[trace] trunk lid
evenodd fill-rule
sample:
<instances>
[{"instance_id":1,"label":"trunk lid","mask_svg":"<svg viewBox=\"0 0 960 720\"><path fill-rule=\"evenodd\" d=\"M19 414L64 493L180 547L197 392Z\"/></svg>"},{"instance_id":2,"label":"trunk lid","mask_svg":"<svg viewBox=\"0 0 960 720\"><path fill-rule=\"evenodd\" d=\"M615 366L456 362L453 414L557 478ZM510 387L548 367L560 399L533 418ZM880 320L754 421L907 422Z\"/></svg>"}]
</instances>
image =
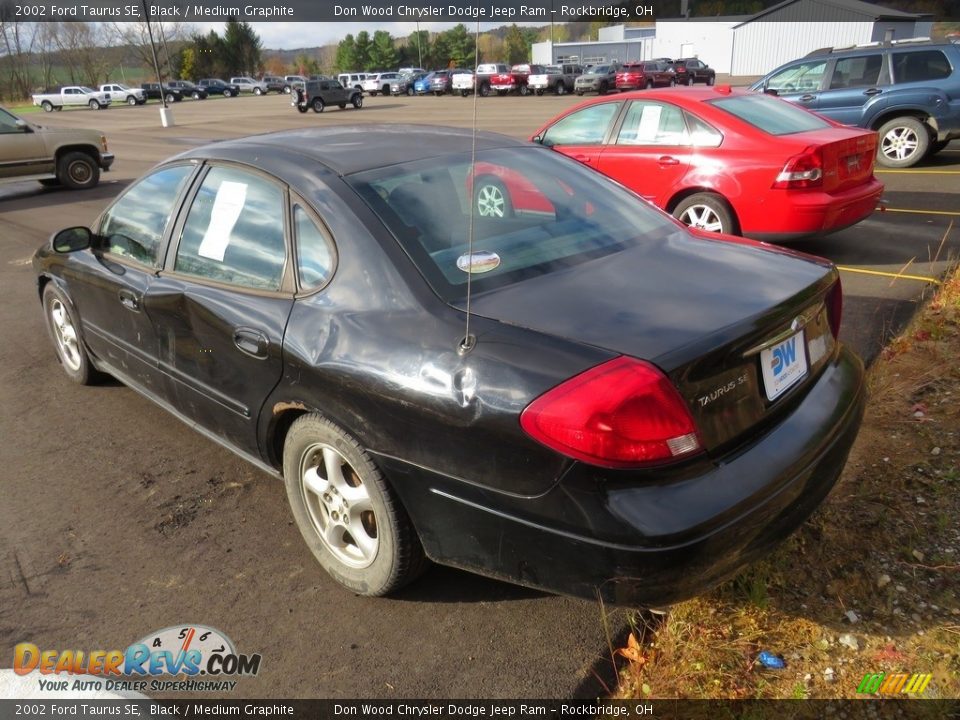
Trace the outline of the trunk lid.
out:
<instances>
[{"instance_id":1,"label":"trunk lid","mask_svg":"<svg viewBox=\"0 0 960 720\"><path fill-rule=\"evenodd\" d=\"M700 238L681 230L664 240L632 248L558 271L474 296L471 311L485 317L650 361L668 374L684 398L696 422L703 444L709 452L723 452L749 429L767 420L802 394L836 350L826 307L838 273L827 261L739 239ZM771 377L773 363L793 371L794 376Z\"/></svg>"},{"instance_id":2,"label":"trunk lid","mask_svg":"<svg viewBox=\"0 0 960 720\"><path fill-rule=\"evenodd\" d=\"M803 132L793 136L801 153L804 148L816 146L822 160L823 182L821 190L829 193L842 191L866 183L873 177L877 143L877 136L876 132L852 128L844 128L832 127L828 129Z\"/></svg>"}]
</instances>

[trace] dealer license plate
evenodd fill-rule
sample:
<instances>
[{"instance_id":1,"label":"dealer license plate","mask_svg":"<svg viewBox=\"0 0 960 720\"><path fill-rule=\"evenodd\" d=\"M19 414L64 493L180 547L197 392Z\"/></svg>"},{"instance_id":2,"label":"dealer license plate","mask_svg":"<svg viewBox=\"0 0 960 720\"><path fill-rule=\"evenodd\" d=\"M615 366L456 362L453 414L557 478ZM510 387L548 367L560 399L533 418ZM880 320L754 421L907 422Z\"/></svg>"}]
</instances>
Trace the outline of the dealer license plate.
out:
<instances>
[{"instance_id":1,"label":"dealer license plate","mask_svg":"<svg viewBox=\"0 0 960 720\"><path fill-rule=\"evenodd\" d=\"M807 364L803 330L771 347L761 351L760 358L763 379L767 399L772 401L804 377L807 372Z\"/></svg>"}]
</instances>

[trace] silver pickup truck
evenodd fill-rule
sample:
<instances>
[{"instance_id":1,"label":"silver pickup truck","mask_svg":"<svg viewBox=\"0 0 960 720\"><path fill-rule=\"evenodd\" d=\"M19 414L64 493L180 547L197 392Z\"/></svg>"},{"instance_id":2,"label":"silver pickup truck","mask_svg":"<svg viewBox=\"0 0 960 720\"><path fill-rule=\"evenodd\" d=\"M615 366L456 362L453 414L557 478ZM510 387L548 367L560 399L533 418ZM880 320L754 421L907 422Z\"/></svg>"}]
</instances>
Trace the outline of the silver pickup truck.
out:
<instances>
[{"instance_id":1,"label":"silver pickup truck","mask_svg":"<svg viewBox=\"0 0 960 720\"><path fill-rule=\"evenodd\" d=\"M41 107L46 113L55 110L62 110L64 106L87 106L91 109L99 109L108 107L111 102L111 96L109 92L97 91L85 86L67 86L47 90L43 93L32 95L33 104Z\"/></svg>"}]
</instances>

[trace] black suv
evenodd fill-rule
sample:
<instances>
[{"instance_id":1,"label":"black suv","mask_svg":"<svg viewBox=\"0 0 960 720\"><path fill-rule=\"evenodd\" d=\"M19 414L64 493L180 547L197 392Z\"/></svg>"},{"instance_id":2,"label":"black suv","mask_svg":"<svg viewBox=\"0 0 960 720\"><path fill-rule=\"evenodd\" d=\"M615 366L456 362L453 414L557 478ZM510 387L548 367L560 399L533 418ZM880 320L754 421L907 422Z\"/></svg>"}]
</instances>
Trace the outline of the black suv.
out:
<instances>
[{"instance_id":1,"label":"black suv","mask_svg":"<svg viewBox=\"0 0 960 720\"><path fill-rule=\"evenodd\" d=\"M687 58L683 59L677 59L672 61L677 84L690 85L700 82L710 85L714 85L716 78L715 70L699 59L693 58Z\"/></svg>"},{"instance_id":2,"label":"black suv","mask_svg":"<svg viewBox=\"0 0 960 720\"><path fill-rule=\"evenodd\" d=\"M209 93L203 88L199 87L190 81L182 80L171 80L167 85L168 88L178 90L186 97L188 96L196 100L201 99L206 99Z\"/></svg>"},{"instance_id":3,"label":"black suv","mask_svg":"<svg viewBox=\"0 0 960 720\"><path fill-rule=\"evenodd\" d=\"M227 97L235 97L240 94L240 90L239 86L229 84L220 79L201 79L197 84L202 88L206 90L208 94L212 95L217 94Z\"/></svg>"},{"instance_id":4,"label":"black suv","mask_svg":"<svg viewBox=\"0 0 960 720\"><path fill-rule=\"evenodd\" d=\"M261 82L266 86L268 92L273 91L278 92L285 92L286 83L284 78L279 76L266 75L261 78Z\"/></svg>"},{"instance_id":5,"label":"black suv","mask_svg":"<svg viewBox=\"0 0 960 720\"><path fill-rule=\"evenodd\" d=\"M154 99L158 100L165 98L167 103L178 102L182 101L184 96L180 90L164 85L162 86L158 83L143 83L141 87L147 100Z\"/></svg>"},{"instance_id":6,"label":"black suv","mask_svg":"<svg viewBox=\"0 0 960 720\"><path fill-rule=\"evenodd\" d=\"M336 105L343 110L349 102L357 109L362 108L363 98L363 92L355 88L344 88L337 79L322 79L320 80L309 80L305 83L305 87L294 87L293 92L293 99L291 104L303 113L312 108L317 113L323 112L327 105Z\"/></svg>"}]
</instances>

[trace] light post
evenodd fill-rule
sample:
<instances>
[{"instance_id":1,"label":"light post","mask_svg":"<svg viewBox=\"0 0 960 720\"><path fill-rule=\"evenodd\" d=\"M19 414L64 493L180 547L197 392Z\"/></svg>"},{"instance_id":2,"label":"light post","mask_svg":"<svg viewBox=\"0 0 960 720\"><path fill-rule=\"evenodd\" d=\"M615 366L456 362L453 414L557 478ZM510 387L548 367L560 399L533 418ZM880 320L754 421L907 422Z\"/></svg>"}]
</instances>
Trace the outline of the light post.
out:
<instances>
[{"instance_id":1,"label":"light post","mask_svg":"<svg viewBox=\"0 0 960 720\"><path fill-rule=\"evenodd\" d=\"M172 109L167 106L165 94L157 54L156 48L150 23L150 16L148 7L145 0L140 0L143 7L151 46L152 55L160 93L161 106L160 113L162 127L172 127L174 124Z\"/></svg>"}]
</instances>

